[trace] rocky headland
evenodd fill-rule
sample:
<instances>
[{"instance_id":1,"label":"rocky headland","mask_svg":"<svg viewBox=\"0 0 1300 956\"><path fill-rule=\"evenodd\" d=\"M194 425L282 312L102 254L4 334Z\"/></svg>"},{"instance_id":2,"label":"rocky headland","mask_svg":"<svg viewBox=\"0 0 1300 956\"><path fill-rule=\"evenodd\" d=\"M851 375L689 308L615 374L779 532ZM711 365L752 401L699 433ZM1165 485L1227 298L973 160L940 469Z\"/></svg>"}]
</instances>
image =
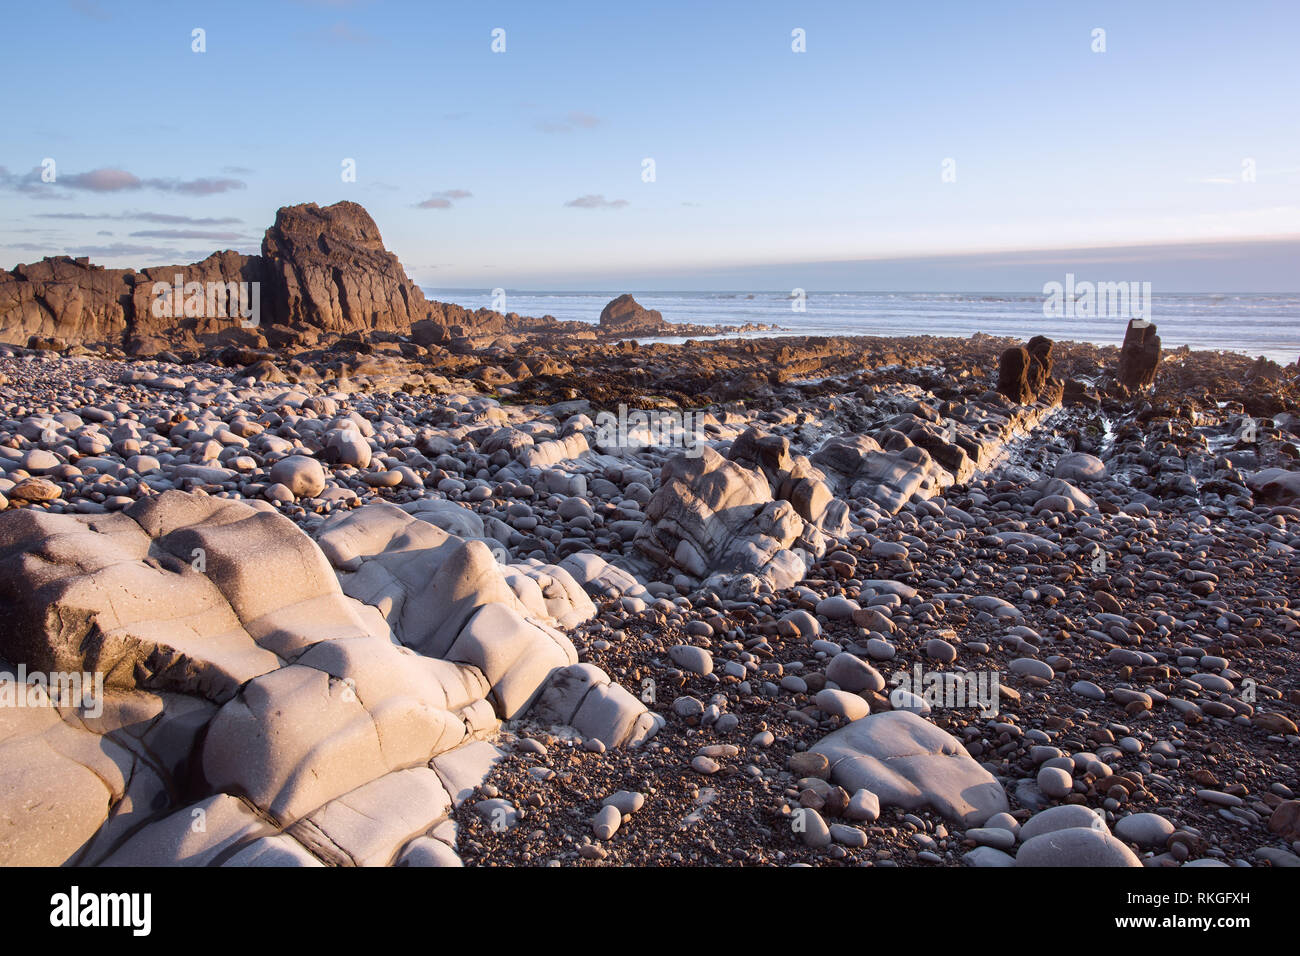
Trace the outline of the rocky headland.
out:
<instances>
[{"instance_id":1,"label":"rocky headland","mask_svg":"<svg viewBox=\"0 0 1300 956\"><path fill-rule=\"evenodd\" d=\"M359 206L284 208L255 257L223 253L182 269L187 281L262 282L261 322L250 329L229 316L157 317L152 283L173 277L50 259L0 277L0 673L0 821L0 863L348 866L782 864L1032 866L1293 866L1300 862L1300 460L1300 375L1230 353L1162 352L1154 325L1131 330L1122 350L1049 340L789 337L643 343L665 323L625 295L610 303L597 326L462 310L423 299ZM102 694L67 693L71 674L102 678Z\"/></svg>"},{"instance_id":2,"label":"rocky headland","mask_svg":"<svg viewBox=\"0 0 1300 956\"><path fill-rule=\"evenodd\" d=\"M264 236L260 256L220 251L197 263L136 270L102 268L84 258L52 257L0 273L0 342L63 351L83 349L139 357L210 358L225 347L254 351L406 342L413 350L409 357L428 352L434 359L446 351L473 351L491 343L583 338L598 341L634 334L664 336L758 331L765 327L750 325L723 328L669 323L657 312L643 309L627 296L612 302L598 324L529 317L427 300L384 244L376 224L362 206L346 201L323 207L312 204L282 207ZM256 286L256 316L240 312L238 285ZM189 304L188 285L197 283L202 304ZM175 296L165 291L180 286Z\"/></svg>"}]
</instances>

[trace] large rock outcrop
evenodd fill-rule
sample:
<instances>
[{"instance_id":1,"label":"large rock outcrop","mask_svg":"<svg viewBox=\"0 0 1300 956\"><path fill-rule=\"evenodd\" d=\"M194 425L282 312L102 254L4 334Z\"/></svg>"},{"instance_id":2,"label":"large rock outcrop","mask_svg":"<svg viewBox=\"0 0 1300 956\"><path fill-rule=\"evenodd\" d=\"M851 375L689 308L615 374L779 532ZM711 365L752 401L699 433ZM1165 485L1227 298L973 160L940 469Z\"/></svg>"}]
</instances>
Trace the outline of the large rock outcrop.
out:
<instances>
[{"instance_id":1,"label":"large rock outcrop","mask_svg":"<svg viewBox=\"0 0 1300 956\"><path fill-rule=\"evenodd\" d=\"M361 328L389 331L407 330L412 322L427 318L428 306L421 291L409 280L396 256L385 249L377 225L362 206L349 201L322 208L314 204L284 207L277 212L275 223L266 231L262 244L262 258L277 321L293 325L314 325L327 332L344 333Z\"/></svg>"},{"instance_id":2,"label":"large rock outcrop","mask_svg":"<svg viewBox=\"0 0 1300 956\"><path fill-rule=\"evenodd\" d=\"M335 336L378 331L409 333L419 323L432 328L423 334L428 341L444 341L471 331L497 332L505 327L505 317L489 310L470 311L451 304L429 302L406 274L397 257L385 249L376 223L358 203L344 201L323 208L313 203L282 207L264 237L260 256L223 250L193 264L150 268L142 271L99 268L84 258L55 257L0 273L0 343L27 345L33 338L53 343L119 347L136 354L228 344L256 346L298 334ZM230 283L258 283L256 323L240 314L222 288L209 300L207 286ZM182 284L201 283L205 288L203 308L189 309L173 295L168 308L159 308L158 282L172 288L178 275Z\"/></svg>"}]
</instances>

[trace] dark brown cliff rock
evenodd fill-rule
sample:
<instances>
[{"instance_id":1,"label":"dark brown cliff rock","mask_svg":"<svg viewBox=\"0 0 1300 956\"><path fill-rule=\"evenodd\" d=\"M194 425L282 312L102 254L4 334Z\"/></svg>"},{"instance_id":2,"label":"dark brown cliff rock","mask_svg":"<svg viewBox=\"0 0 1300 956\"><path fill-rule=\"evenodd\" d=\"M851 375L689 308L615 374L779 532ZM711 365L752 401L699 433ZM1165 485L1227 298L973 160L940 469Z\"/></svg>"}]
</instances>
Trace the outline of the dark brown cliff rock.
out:
<instances>
[{"instance_id":1,"label":"dark brown cliff rock","mask_svg":"<svg viewBox=\"0 0 1300 956\"><path fill-rule=\"evenodd\" d=\"M133 287L132 270L112 270L89 264L88 260L63 256L44 259L37 263L17 266L12 272L0 272L0 342L24 345L33 337L88 344L119 343L127 330Z\"/></svg>"},{"instance_id":2,"label":"dark brown cliff rock","mask_svg":"<svg viewBox=\"0 0 1300 956\"><path fill-rule=\"evenodd\" d=\"M300 344L351 334L409 333L415 323L462 327L475 335L504 331L506 317L487 309L472 311L450 304L427 301L393 254L385 249L376 223L359 203L341 202L324 208L312 203L281 208L263 240L261 255L245 255L228 249L191 264L135 270L106 269L82 259L55 257L0 273L0 343L26 345L33 340L121 348L132 354L149 355L168 349L193 350L234 345L254 348ZM227 291L218 289L198 314L186 314L184 284L256 283L257 322L243 317ZM253 286L249 286L246 307L253 304ZM180 281L183 294L171 291Z\"/></svg>"},{"instance_id":3,"label":"dark brown cliff rock","mask_svg":"<svg viewBox=\"0 0 1300 956\"><path fill-rule=\"evenodd\" d=\"M210 346L237 344L256 348L266 345L262 330L271 324L263 259L227 250L190 265L150 268L129 276L133 284L130 329L125 341L126 350L133 354L150 355L167 348L191 347L200 342ZM184 284L201 282L205 287L201 315L186 315ZM238 289L229 286L246 282L246 299L241 301ZM206 289L209 284L227 286L208 297ZM242 309L255 310L256 316L245 318ZM179 281L181 285L180 302L174 289ZM252 283L258 283L256 295Z\"/></svg>"},{"instance_id":4,"label":"dark brown cliff rock","mask_svg":"<svg viewBox=\"0 0 1300 956\"><path fill-rule=\"evenodd\" d=\"M1052 376L1054 361L1052 340L1040 335L1034 337L1024 346L1007 348L1002 354L999 361L998 392L1015 402L1025 404L1040 401L1050 404L1059 404L1062 399L1064 386L1060 380Z\"/></svg>"},{"instance_id":5,"label":"dark brown cliff rock","mask_svg":"<svg viewBox=\"0 0 1300 956\"><path fill-rule=\"evenodd\" d=\"M262 256L272 311L277 321L290 325L307 325L340 335L359 330L404 331L428 314L428 306L421 291L410 281L396 256L385 249L376 223L358 203L344 201L322 208L313 203L281 208L262 241Z\"/></svg>"},{"instance_id":6,"label":"dark brown cliff rock","mask_svg":"<svg viewBox=\"0 0 1300 956\"><path fill-rule=\"evenodd\" d=\"M1015 402L1023 404L1033 399L1028 377L1031 360L1028 350L1021 346L1007 348L1000 356L997 391Z\"/></svg>"}]
</instances>

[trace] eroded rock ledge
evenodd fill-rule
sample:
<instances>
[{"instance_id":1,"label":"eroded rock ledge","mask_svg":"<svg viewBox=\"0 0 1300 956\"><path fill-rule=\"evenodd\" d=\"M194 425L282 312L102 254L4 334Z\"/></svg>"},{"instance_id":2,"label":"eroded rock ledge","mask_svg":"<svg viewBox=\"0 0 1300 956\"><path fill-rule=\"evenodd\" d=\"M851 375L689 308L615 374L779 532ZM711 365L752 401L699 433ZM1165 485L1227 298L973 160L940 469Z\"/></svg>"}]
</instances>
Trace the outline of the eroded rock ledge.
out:
<instances>
[{"instance_id":1,"label":"eroded rock ledge","mask_svg":"<svg viewBox=\"0 0 1300 956\"><path fill-rule=\"evenodd\" d=\"M503 720L525 719L534 705L542 716L614 747L640 745L663 721L596 667L581 664L562 629L596 613L584 589L562 568L534 563L500 567L483 541L465 540L382 502L327 521L313 540L268 506L170 490L111 515L62 515L23 509L0 516L0 611L10 623L2 655L37 672L103 673L108 688L101 715L75 705L0 709L3 863L194 863L286 858L327 863L388 863L424 847L445 855L451 848L435 831L495 756L491 740ZM210 822L202 835L184 832L197 815Z\"/></svg>"}]
</instances>

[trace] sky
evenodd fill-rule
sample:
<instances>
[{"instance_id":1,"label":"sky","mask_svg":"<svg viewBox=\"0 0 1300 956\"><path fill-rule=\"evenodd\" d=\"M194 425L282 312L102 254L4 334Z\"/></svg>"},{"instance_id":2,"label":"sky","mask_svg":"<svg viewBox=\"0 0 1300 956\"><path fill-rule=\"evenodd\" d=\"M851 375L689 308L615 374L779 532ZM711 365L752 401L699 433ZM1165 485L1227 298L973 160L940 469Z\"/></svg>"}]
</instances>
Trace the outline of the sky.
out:
<instances>
[{"instance_id":1,"label":"sky","mask_svg":"<svg viewBox=\"0 0 1300 956\"><path fill-rule=\"evenodd\" d=\"M117 268L184 263L225 248L254 253L280 205L353 200L365 206L415 282L428 288L641 289L1031 290L1070 269L1089 279L1157 279L1159 291L1300 291L1300 5L1291 0L1250 3L836 2L405 2L401 0L270 0L211 3L48 0L8 6L0 48L0 78L11 102L0 147L0 267L65 253Z\"/></svg>"}]
</instances>

